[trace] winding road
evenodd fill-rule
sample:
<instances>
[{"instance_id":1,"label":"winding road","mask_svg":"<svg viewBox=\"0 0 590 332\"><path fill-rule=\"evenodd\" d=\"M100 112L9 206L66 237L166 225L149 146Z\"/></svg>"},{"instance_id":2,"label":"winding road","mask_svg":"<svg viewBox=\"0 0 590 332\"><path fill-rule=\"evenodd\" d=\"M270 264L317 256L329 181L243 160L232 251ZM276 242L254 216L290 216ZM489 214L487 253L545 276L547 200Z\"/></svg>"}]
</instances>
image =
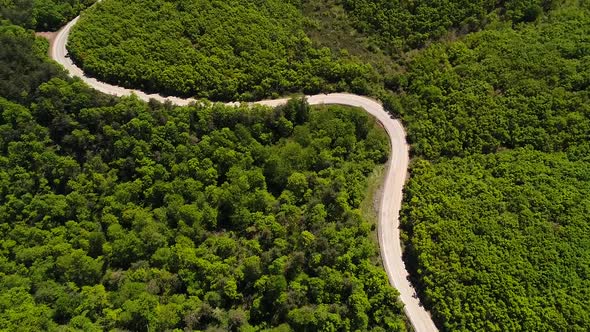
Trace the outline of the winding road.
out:
<instances>
[{"instance_id":1,"label":"winding road","mask_svg":"<svg viewBox=\"0 0 590 332\"><path fill-rule=\"evenodd\" d=\"M366 97L351 94L335 93L306 96L310 105L327 104L337 104L360 107L380 121L389 135L391 149L386 176L382 185L382 195L380 203L378 233L380 248L383 264L391 285L397 289L400 294L399 298L404 305L404 310L415 331L420 332L438 331L429 313L422 307L414 289L409 281L409 274L402 259L402 253L399 226L399 215L402 199L402 192L406 177L409 160L409 147L405 139L405 131L400 121L391 118L380 103ZM141 91L111 85L86 76L82 70L74 64L68 56L66 45L71 28L78 22L78 16L60 30L55 37L50 49L50 56L67 70L71 76L79 77L90 86L97 90L107 94L118 96L127 96L133 94L146 101L153 99L163 102L168 101L177 105L187 105L198 100L172 97L165 97L155 94L147 94ZM278 106L287 102L288 98L272 100L264 100L255 103L270 106ZM229 106L237 103L228 103Z\"/></svg>"}]
</instances>

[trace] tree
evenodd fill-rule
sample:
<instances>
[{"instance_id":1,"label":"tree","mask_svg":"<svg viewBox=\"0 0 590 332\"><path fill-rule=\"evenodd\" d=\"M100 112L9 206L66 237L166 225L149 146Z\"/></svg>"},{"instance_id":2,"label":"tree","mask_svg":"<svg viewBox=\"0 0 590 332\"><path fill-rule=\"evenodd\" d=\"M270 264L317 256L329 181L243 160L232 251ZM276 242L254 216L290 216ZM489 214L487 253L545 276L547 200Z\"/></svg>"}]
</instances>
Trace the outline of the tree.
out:
<instances>
[{"instance_id":1,"label":"tree","mask_svg":"<svg viewBox=\"0 0 590 332\"><path fill-rule=\"evenodd\" d=\"M103 263L101 259L94 259L86 255L84 251L79 249L71 251L72 252L57 258L56 263L59 273L63 275L63 279L73 281L80 286L95 284L100 278L102 274L102 269Z\"/></svg>"}]
</instances>

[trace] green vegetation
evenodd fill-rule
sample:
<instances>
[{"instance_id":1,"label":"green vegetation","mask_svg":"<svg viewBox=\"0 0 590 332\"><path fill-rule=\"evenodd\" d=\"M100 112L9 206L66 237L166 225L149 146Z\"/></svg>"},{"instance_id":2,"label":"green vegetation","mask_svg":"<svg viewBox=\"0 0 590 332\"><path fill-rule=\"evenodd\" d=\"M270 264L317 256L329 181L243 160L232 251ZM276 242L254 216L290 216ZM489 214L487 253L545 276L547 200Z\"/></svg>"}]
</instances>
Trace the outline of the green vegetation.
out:
<instances>
[{"instance_id":1,"label":"green vegetation","mask_svg":"<svg viewBox=\"0 0 590 332\"><path fill-rule=\"evenodd\" d=\"M382 194L382 183L386 174L386 169L385 165L376 167L373 172L369 176L367 182L367 192L364 199L361 203L360 208L363 215L366 220L372 221L376 225L378 221L378 216L379 208L377 203L380 199Z\"/></svg>"},{"instance_id":2,"label":"green vegetation","mask_svg":"<svg viewBox=\"0 0 590 332\"><path fill-rule=\"evenodd\" d=\"M5 19L10 21L14 24L39 31L53 31L57 30L80 13L80 11L88 7L93 4L96 0L0 0L0 20Z\"/></svg>"},{"instance_id":3,"label":"green vegetation","mask_svg":"<svg viewBox=\"0 0 590 332\"><path fill-rule=\"evenodd\" d=\"M568 6L553 12L539 23L512 28L509 24L502 24L453 42L436 43L412 57L407 66L408 72L395 78L401 97L398 106L406 124L415 157L406 191L402 222L406 233L406 253L422 298L444 331L588 331L590 327L590 228L590 37L590 7Z\"/></svg>"},{"instance_id":4,"label":"green vegetation","mask_svg":"<svg viewBox=\"0 0 590 332\"><path fill-rule=\"evenodd\" d=\"M353 0L307 1L249 0L245 1L139 0L108 0L87 11L73 31L68 48L74 60L88 73L106 82L168 95L199 97L222 101L255 100L297 92L311 93L341 91L378 96L382 99L390 98L383 87L390 88L390 75L402 71L389 56L400 57L402 51L423 46L429 41L442 37L452 29L461 33L477 30L500 19L513 23L534 21L554 5L551 0L514 0L497 3L488 1L472 2L467 1L421 2Z\"/></svg>"},{"instance_id":5,"label":"green vegetation","mask_svg":"<svg viewBox=\"0 0 590 332\"><path fill-rule=\"evenodd\" d=\"M296 7L287 2L276 0L261 1L181 0L169 1L136 0L132 1L110 0L101 3L86 12L72 32L68 46L73 58L86 72L105 81L135 88L181 96L195 96L224 101L260 99L292 92L316 93L322 91L346 90L365 94L379 78L371 67L349 57L332 52L329 48L316 48L302 30L303 17Z\"/></svg>"},{"instance_id":6,"label":"green vegetation","mask_svg":"<svg viewBox=\"0 0 590 332\"><path fill-rule=\"evenodd\" d=\"M446 331L587 331L590 327L590 226L588 220L590 213L590 162L570 161L565 153L545 153L528 149L518 149L494 154L449 159L433 164L423 160L416 160L412 167L413 178L406 188L404 222L410 236L407 255L416 272L426 305L432 309L433 316Z\"/></svg>"},{"instance_id":7,"label":"green vegetation","mask_svg":"<svg viewBox=\"0 0 590 332\"><path fill-rule=\"evenodd\" d=\"M405 111L404 117L415 154L430 159L436 159L442 156L463 156L479 152L488 153L503 148L530 146L545 152L566 151L574 160L589 155L588 131L590 127L589 89L590 83L590 40L587 36L590 31L590 11L576 8L571 8L554 13L541 24L524 26L516 30L509 27L502 27L473 34L460 41L435 44L411 59L408 65L408 73L397 77L398 88L406 93L401 102Z\"/></svg>"},{"instance_id":8,"label":"green vegetation","mask_svg":"<svg viewBox=\"0 0 590 332\"><path fill-rule=\"evenodd\" d=\"M362 32L366 33L373 41L372 47L383 50L386 54L396 54L401 51L424 46L427 41L439 38L447 34L451 28L463 33L477 30L499 17L515 23L521 22L534 21L546 10L552 7L554 0L515 0L499 1L481 0L477 1L463 0L428 1L378 0L341 0L337 2L345 8L352 25Z\"/></svg>"},{"instance_id":9,"label":"green vegetation","mask_svg":"<svg viewBox=\"0 0 590 332\"><path fill-rule=\"evenodd\" d=\"M366 194L370 176L385 159L386 142L367 115L346 108L312 109L299 99L280 109L202 105L183 108L100 95L51 66L44 55L46 44L19 27L3 26L0 31L0 200L0 327L46 330L61 324L85 330L101 329L160 330L179 328L238 330L405 330L400 307L379 265ZM406 259L421 298L442 331L589 331L590 327L590 45L590 4L586 1L559 3L543 0L418 2L369 0L289 1L106 1L88 11L71 37L72 56L90 73L107 81L152 91L225 100L250 100L293 92L348 91L379 96L393 113L405 122L413 156L402 212Z\"/></svg>"},{"instance_id":10,"label":"green vegetation","mask_svg":"<svg viewBox=\"0 0 590 332\"><path fill-rule=\"evenodd\" d=\"M387 139L371 117L359 110L337 106L311 109L303 100L295 99L279 109L243 106L235 108L212 104L179 107L155 102L145 103L134 97L118 99L95 93L81 82L61 76L40 80L37 74L20 77L19 73L43 71L36 65L31 69L21 68L0 77L2 85L19 84L26 93L0 96L0 324L5 330L55 330L65 328L92 331L119 329L138 331L161 331L178 328L236 331L347 330L406 331L401 305L378 260L378 247L369 237L372 225L363 219L358 208L365 195L368 175L387 158ZM21 54L29 58L20 62L0 58L0 69L9 65L46 64L45 52L32 52L36 44L32 33L16 27L2 27L0 37L10 40L6 54Z\"/></svg>"},{"instance_id":11,"label":"green vegetation","mask_svg":"<svg viewBox=\"0 0 590 332\"><path fill-rule=\"evenodd\" d=\"M31 93L42 83L46 82L52 77L59 75L63 78L65 74L51 63L45 55L47 51L48 45L47 41L43 39L37 39L29 32L19 27L4 24L0 23L0 61L0 91L4 97L14 100L21 101L29 100Z\"/></svg>"}]
</instances>

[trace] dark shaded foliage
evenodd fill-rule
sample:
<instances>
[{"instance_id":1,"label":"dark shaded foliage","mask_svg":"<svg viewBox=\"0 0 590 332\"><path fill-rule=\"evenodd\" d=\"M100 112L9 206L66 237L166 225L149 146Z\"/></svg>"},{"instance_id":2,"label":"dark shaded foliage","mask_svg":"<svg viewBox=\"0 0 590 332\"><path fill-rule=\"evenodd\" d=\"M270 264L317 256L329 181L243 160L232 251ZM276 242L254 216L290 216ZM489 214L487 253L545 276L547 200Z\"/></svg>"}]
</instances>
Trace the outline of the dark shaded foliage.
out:
<instances>
[{"instance_id":1,"label":"dark shaded foliage","mask_svg":"<svg viewBox=\"0 0 590 332\"><path fill-rule=\"evenodd\" d=\"M19 101L24 101L30 98L31 93L41 84L48 81L52 77L57 76L64 77L64 74L56 67L51 64L44 54L48 46L45 40L35 38L33 33L17 26L9 25L0 25L0 90L3 96L7 98Z\"/></svg>"},{"instance_id":2,"label":"dark shaded foliage","mask_svg":"<svg viewBox=\"0 0 590 332\"><path fill-rule=\"evenodd\" d=\"M340 2L346 10L355 27L361 31L373 37L374 43L388 54L395 54L410 48L422 47L430 40L440 38L453 29L463 33L477 30L499 17L515 23L524 22L532 22L542 15L543 11L549 9L553 6L554 0L513 0L501 1L479 0L412 1L398 0L341 0Z\"/></svg>"},{"instance_id":3,"label":"dark shaded foliage","mask_svg":"<svg viewBox=\"0 0 590 332\"><path fill-rule=\"evenodd\" d=\"M0 19L5 19L10 21L14 24L38 31L53 31L57 30L80 13L80 11L88 7L93 4L96 0L2 0L0 3Z\"/></svg>"}]
</instances>

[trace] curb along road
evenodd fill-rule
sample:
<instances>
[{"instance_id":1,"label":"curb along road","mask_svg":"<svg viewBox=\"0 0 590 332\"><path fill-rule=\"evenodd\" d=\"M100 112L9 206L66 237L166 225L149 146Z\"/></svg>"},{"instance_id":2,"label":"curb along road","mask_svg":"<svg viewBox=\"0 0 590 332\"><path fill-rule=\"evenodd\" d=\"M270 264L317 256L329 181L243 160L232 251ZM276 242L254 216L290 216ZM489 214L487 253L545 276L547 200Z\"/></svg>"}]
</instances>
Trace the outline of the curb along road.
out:
<instances>
[{"instance_id":1,"label":"curb along road","mask_svg":"<svg viewBox=\"0 0 590 332\"><path fill-rule=\"evenodd\" d=\"M399 225L399 214L403 196L402 192L406 177L409 160L409 147L406 141L404 128L399 120L392 119L379 102L362 96L342 93L307 95L307 100L310 105L335 104L360 107L373 116L383 125L389 137L391 150L386 175L382 184L382 196L380 202L378 229L379 244L384 267L391 285L397 289L400 294L399 298L404 305L404 310L415 331L420 332L438 331L428 312L422 307L414 289L409 280L409 274L402 259L402 255ZM154 99L163 102L168 101L176 105L182 106L199 101L189 98L165 97L155 94L147 94L139 90L129 89L101 82L96 79L85 76L81 68L77 67L69 57L66 46L71 28L77 23L79 15L60 30L50 48L50 57L60 64L73 76L81 78L86 84L103 93L118 96L126 96L134 94L144 101ZM265 100L254 103L269 106L279 106L287 102L288 98L283 99ZM225 105L234 105L237 103L228 103Z\"/></svg>"}]
</instances>

